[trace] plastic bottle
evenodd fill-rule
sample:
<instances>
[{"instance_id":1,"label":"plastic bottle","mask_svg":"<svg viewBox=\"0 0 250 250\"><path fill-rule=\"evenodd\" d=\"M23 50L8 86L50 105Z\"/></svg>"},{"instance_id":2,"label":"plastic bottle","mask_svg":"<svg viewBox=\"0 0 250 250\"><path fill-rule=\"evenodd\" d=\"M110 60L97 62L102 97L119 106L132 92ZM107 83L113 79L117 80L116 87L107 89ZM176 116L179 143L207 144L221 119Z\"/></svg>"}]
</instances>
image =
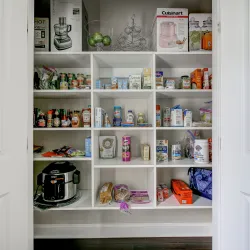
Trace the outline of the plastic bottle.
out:
<instances>
[{"instance_id":1,"label":"plastic bottle","mask_svg":"<svg viewBox=\"0 0 250 250\"><path fill-rule=\"evenodd\" d=\"M156 127L161 127L161 112L160 105L156 105Z\"/></svg>"},{"instance_id":2,"label":"plastic bottle","mask_svg":"<svg viewBox=\"0 0 250 250\"><path fill-rule=\"evenodd\" d=\"M128 112L126 122L132 124L134 124L134 116L132 110L128 110Z\"/></svg>"}]
</instances>

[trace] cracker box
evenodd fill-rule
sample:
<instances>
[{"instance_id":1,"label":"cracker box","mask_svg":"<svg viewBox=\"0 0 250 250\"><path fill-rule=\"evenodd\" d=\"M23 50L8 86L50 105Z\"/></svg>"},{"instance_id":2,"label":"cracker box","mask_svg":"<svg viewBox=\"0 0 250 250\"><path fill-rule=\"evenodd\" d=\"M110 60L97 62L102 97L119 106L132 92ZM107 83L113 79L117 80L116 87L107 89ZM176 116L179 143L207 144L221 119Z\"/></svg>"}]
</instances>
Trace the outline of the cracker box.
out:
<instances>
[{"instance_id":1,"label":"cracker box","mask_svg":"<svg viewBox=\"0 0 250 250\"><path fill-rule=\"evenodd\" d=\"M35 51L49 51L49 18L41 18L35 17L34 20L34 46Z\"/></svg>"},{"instance_id":2,"label":"cracker box","mask_svg":"<svg viewBox=\"0 0 250 250\"><path fill-rule=\"evenodd\" d=\"M129 75L129 89L141 89L141 75Z\"/></svg>"},{"instance_id":3,"label":"cracker box","mask_svg":"<svg viewBox=\"0 0 250 250\"><path fill-rule=\"evenodd\" d=\"M153 22L153 36L152 49L156 51L163 52L188 52L188 9L178 8L158 8Z\"/></svg>"},{"instance_id":4,"label":"cracker box","mask_svg":"<svg viewBox=\"0 0 250 250\"><path fill-rule=\"evenodd\" d=\"M50 0L51 24L50 28L51 36L50 34L51 46L51 51L58 52L62 51L63 52L78 52L84 50L88 50L87 37L87 33L86 26L88 22L88 16L83 0Z\"/></svg>"},{"instance_id":5,"label":"cracker box","mask_svg":"<svg viewBox=\"0 0 250 250\"><path fill-rule=\"evenodd\" d=\"M180 180L172 179L171 182L172 191L176 198L180 204L191 204L193 203L192 198L192 191L189 187L184 181Z\"/></svg>"},{"instance_id":6,"label":"cracker box","mask_svg":"<svg viewBox=\"0 0 250 250\"><path fill-rule=\"evenodd\" d=\"M168 140L157 140L156 143L156 154L157 162L167 162L168 160Z\"/></svg>"}]
</instances>

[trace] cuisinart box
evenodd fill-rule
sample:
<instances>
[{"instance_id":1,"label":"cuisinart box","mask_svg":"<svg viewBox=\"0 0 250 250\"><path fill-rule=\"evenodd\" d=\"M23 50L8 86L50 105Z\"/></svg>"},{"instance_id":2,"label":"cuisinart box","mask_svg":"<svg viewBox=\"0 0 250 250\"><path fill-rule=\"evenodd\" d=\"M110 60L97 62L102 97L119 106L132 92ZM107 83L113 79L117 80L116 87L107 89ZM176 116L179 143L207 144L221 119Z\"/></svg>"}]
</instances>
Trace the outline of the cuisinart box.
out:
<instances>
[{"instance_id":1,"label":"cuisinart box","mask_svg":"<svg viewBox=\"0 0 250 250\"><path fill-rule=\"evenodd\" d=\"M86 9L82 0L51 0L50 4L51 18L51 51L65 51L78 52L84 50L88 50L87 41L87 32L85 28L88 21L88 17Z\"/></svg>"},{"instance_id":2,"label":"cuisinart box","mask_svg":"<svg viewBox=\"0 0 250 250\"><path fill-rule=\"evenodd\" d=\"M34 43L35 51L49 51L49 19L47 18L34 18Z\"/></svg>"},{"instance_id":3,"label":"cuisinart box","mask_svg":"<svg viewBox=\"0 0 250 250\"><path fill-rule=\"evenodd\" d=\"M157 8L157 10L153 25L153 45L152 43L153 50L161 52L169 52L188 51L188 9L176 8Z\"/></svg>"}]
</instances>

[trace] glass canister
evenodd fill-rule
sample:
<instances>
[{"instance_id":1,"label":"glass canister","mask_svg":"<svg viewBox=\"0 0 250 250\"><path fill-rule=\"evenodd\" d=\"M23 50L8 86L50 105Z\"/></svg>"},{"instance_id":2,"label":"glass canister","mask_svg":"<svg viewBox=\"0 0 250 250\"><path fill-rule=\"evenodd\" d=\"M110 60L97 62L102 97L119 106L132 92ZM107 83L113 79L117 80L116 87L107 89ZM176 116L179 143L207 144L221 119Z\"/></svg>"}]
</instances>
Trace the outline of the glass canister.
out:
<instances>
[{"instance_id":1,"label":"glass canister","mask_svg":"<svg viewBox=\"0 0 250 250\"><path fill-rule=\"evenodd\" d=\"M141 124L145 123L145 117L144 113L138 113L137 122L137 124Z\"/></svg>"},{"instance_id":2,"label":"glass canister","mask_svg":"<svg viewBox=\"0 0 250 250\"><path fill-rule=\"evenodd\" d=\"M191 19L189 23L189 49L192 50L201 50L202 48L202 40L201 27L199 25L199 21L194 21L196 20Z\"/></svg>"}]
</instances>

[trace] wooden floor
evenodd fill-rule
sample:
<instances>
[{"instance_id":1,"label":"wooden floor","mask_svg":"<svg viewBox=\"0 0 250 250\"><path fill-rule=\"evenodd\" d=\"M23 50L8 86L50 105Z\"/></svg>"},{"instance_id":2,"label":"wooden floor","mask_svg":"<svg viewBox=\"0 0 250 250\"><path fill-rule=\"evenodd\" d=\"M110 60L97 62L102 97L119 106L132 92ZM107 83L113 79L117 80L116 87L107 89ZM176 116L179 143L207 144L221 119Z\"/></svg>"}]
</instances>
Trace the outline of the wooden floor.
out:
<instances>
[{"instance_id":1,"label":"wooden floor","mask_svg":"<svg viewBox=\"0 0 250 250\"><path fill-rule=\"evenodd\" d=\"M51 249L70 250L174 250L212 250L212 238L134 238L132 239L97 239L75 240L35 240L35 250L47 250Z\"/></svg>"}]
</instances>

